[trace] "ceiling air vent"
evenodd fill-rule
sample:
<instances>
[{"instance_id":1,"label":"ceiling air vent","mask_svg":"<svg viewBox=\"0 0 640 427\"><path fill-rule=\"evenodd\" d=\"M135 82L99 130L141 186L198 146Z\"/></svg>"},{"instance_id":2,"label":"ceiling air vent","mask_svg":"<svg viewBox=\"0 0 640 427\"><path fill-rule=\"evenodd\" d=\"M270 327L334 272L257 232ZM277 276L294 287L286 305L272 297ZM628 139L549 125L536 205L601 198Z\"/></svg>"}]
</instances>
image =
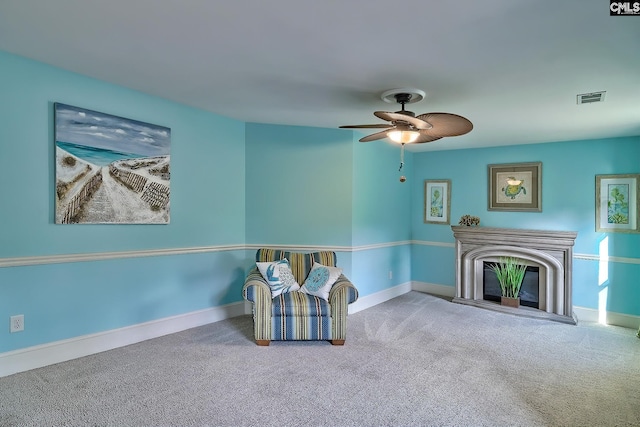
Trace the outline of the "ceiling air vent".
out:
<instances>
[{"instance_id":1,"label":"ceiling air vent","mask_svg":"<svg viewBox=\"0 0 640 427\"><path fill-rule=\"evenodd\" d=\"M600 91L602 92L597 92L581 94L577 95L577 104L588 104L592 103L603 102L604 100L605 95L606 91Z\"/></svg>"}]
</instances>

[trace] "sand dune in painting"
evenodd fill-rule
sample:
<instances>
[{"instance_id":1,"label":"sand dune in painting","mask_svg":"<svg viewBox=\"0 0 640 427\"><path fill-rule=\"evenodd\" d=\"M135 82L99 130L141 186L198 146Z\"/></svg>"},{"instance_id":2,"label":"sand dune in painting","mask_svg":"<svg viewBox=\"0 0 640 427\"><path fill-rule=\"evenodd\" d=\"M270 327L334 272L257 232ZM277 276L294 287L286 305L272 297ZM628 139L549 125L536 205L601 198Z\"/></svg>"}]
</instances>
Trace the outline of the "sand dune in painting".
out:
<instances>
[{"instance_id":1,"label":"sand dune in painting","mask_svg":"<svg viewBox=\"0 0 640 427\"><path fill-rule=\"evenodd\" d=\"M85 161L56 146L56 223L150 223L165 224L169 222L169 202L170 156L161 156L121 160L115 161L105 166L98 166Z\"/></svg>"}]
</instances>

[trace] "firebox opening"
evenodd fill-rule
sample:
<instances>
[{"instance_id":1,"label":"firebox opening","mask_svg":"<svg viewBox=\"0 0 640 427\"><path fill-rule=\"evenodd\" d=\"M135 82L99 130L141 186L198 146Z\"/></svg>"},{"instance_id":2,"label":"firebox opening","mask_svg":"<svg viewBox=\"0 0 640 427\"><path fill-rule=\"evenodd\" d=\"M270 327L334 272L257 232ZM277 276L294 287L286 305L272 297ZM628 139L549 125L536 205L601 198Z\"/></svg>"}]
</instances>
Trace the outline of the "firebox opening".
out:
<instances>
[{"instance_id":1,"label":"firebox opening","mask_svg":"<svg viewBox=\"0 0 640 427\"><path fill-rule=\"evenodd\" d=\"M539 267L527 266L520 293L520 305L526 306L539 309ZM491 268L492 262L484 262L483 263L483 300L500 302L501 289L495 273Z\"/></svg>"}]
</instances>

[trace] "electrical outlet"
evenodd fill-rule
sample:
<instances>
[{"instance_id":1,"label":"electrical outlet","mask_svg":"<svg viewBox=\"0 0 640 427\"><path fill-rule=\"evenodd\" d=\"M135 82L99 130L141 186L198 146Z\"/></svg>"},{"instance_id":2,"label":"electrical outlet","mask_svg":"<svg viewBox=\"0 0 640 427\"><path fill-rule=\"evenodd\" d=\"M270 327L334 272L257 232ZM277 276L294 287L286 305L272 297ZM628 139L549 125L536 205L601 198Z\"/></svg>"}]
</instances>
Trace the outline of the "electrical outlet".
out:
<instances>
[{"instance_id":1,"label":"electrical outlet","mask_svg":"<svg viewBox=\"0 0 640 427\"><path fill-rule=\"evenodd\" d=\"M23 331L24 329L24 315L16 315L10 317L10 331L11 333Z\"/></svg>"},{"instance_id":2,"label":"electrical outlet","mask_svg":"<svg viewBox=\"0 0 640 427\"><path fill-rule=\"evenodd\" d=\"M389 270L389 279L393 279L393 274L392 270Z\"/></svg>"}]
</instances>

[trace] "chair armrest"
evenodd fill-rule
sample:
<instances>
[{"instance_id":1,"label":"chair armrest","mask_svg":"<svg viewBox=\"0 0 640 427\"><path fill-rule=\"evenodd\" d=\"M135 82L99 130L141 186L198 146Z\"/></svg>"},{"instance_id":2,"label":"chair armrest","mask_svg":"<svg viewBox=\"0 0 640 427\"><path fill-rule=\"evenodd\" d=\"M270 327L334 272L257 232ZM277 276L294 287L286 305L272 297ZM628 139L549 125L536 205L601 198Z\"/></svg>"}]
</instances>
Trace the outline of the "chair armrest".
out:
<instances>
[{"instance_id":1,"label":"chair armrest","mask_svg":"<svg viewBox=\"0 0 640 427\"><path fill-rule=\"evenodd\" d=\"M356 301L358 297L357 289L353 285L344 275L341 275L331 289L329 295L329 299L331 310L332 323L331 328L332 343L339 345L343 344L346 337L347 320L348 310L348 305Z\"/></svg>"},{"instance_id":2,"label":"chair armrest","mask_svg":"<svg viewBox=\"0 0 640 427\"><path fill-rule=\"evenodd\" d=\"M257 342L261 345L268 345L269 340L273 339L271 331L272 301L272 296L270 288L267 282L260 273L257 267L254 267L247 276L242 292L244 298L248 301L252 302L252 309L254 321L254 336Z\"/></svg>"},{"instance_id":3,"label":"chair armrest","mask_svg":"<svg viewBox=\"0 0 640 427\"><path fill-rule=\"evenodd\" d=\"M248 301L256 303L259 300L271 300L271 291L267 282L255 266L246 277L242 292L243 298Z\"/></svg>"},{"instance_id":4,"label":"chair armrest","mask_svg":"<svg viewBox=\"0 0 640 427\"><path fill-rule=\"evenodd\" d=\"M346 300L346 305L350 304L354 302L358 299L358 292L354 285L350 281L349 279L342 274L334 284L331 289L329 295L329 300L331 304L337 303L339 299Z\"/></svg>"}]
</instances>

